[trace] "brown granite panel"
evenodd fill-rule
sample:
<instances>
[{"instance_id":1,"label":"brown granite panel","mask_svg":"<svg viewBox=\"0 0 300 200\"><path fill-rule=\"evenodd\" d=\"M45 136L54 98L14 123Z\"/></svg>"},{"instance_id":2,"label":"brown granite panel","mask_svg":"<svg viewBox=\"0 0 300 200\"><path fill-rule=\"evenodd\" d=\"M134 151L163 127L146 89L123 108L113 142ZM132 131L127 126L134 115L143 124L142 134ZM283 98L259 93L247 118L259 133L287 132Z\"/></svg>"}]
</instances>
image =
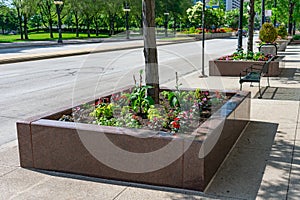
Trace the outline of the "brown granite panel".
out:
<instances>
[{"instance_id":1,"label":"brown granite panel","mask_svg":"<svg viewBox=\"0 0 300 200\"><path fill-rule=\"evenodd\" d=\"M16 125L17 127L18 144L19 148L20 162L20 166L23 167L31 168L34 167L33 159L32 154L32 148L31 135L30 122L24 121L18 121Z\"/></svg>"},{"instance_id":2,"label":"brown granite panel","mask_svg":"<svg viewBox=\"0 0 300 200\"><path fill-rule=\"evenodd\" d=\"M211 151L207 152L206 151L207 155L204 160L204 184L207 185L218 169L233 146L240 135L246 124L245 121L231 120L226 120L222 129L221 133L217 139L217 141L212 149L208 149ZM218 135L218 129L215 129L214 134Z\"/></svg>"},{"instance_id":3,"label":"brown granite panel","mask_svg":"<svg viewBox=\"0 0 300 200\"><path fill-rule=\"evenodd\" d=\"M36 168L74 173L104 178L128 181L158 185L162 185L176 187L182 187L182 157L180 157L167 166L152 172L140 173L130 173L117 170L107 166L98 160L89 152L94 150L92 149L86 149L82 142L82 138L79 137L74 123L60 122L58 126L54 126L54 123L50 120L43 120L32 123L33 145L34 158ZM123 148L135 152L150 152L157 149L162 146L169 143L170 139L160 138L138 138L126 135L113 135L109 138ZM81 134L87 134L87 140L95 144L106 134L107 135L111 133L105 132L99 132L88 130L81 130ZM177 146L177 151L175 148L175 153L180 153L183 147L183 143L181 140L177 140L174 145ZM101 146L96 147L98 150L106 152L107 157L115 156L117 155L112 155L113 149L101 149ZM62 128L63 124L74 124L72 129L71 125L67 128ZM132 161L143 167L144 162L139 162L139 160ZM162 160L166 158L163 154L157 160ZM50 123L47 126L47 121ZM121 157L120 162L123 162Z\"/></svg>"},{"instance_id":4,"label":"brown granite panel","mask_svg":"<svg viewBox=\"0 0 300 200\"><path fill-rule=\"evenodd\" d=\"M235 110L235 119L239 120L243 120L248 121L250 120L250 114L251 110L250 108L251 104L251 100L250 93L244 100Z\"/></svg>"},{"instance_id":5,"label":"brown granite panel","mask_svg":"<svg viewBox=\"0 0 300 200\"><path fill-rule=\"evenodd\" d=\"M204 178L205 180L204 173L204 159L200 158L199 159L199 154L202 143L202 141L196 140L192 141L192 142L188 139L186 139L184 143L186 151L184 154L183 167L183 188L188 189L190 189L200 191L204 191L204 190L206 186L204 183Z\"/></svg>"},{"instance_id":6,"label":"brown granite panel","mask_svg":"<svg viewBox=\"0 0 300 200\"><path fill-rule=\"evenodd\" d=\"M254 64L263 65L263 61L236 61L216 60L210 60L209 63L209 75L212 76L239 76L241 71L242 71ZM269 66L269 76L277 76L280 74L279 63L278 61L272 61ZM260 66L256 66L257 69Z\"/></svg>"}]
</instances>

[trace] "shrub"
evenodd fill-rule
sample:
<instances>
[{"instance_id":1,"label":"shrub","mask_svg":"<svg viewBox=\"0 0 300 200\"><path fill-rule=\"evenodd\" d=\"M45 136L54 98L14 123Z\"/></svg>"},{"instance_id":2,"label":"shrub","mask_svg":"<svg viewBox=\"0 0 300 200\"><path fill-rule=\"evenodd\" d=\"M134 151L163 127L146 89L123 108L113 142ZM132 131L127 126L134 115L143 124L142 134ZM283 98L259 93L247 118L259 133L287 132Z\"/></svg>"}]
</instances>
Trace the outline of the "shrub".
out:
<instances>
[{"instance_id":1,"label":"shrub","mask_svg":"<svg viewBox=\"0 0 300 200\"><path fill-rule=\"evenodd\" d=\"M300 35L298 34L299 35L294 35L293 38L295 40L300 40Z\"/></svg>"},{"instance_id":2,"label":"shrub","mask_svg":"<svg viewBox=\"0 0 300 200\"><path fill-rule=\"evenodd\" d=\"M274 27L273 24L269 23L264 23L259 33L259 37L262 42L268 43L272 43L276 40L278 35L277 31Z\"/></svg>"},{"instance_id":3,"label":"shrub","mask_svg":"<svg viewBox=\"0 0 300 200\"><path fill-rule=\"evenodd\" d=\"M287 37L288 34L285 26L284 25L280 25L277 30L278 34L278 36L279 36L283 39Z\"/></svg>"}]
</instances>

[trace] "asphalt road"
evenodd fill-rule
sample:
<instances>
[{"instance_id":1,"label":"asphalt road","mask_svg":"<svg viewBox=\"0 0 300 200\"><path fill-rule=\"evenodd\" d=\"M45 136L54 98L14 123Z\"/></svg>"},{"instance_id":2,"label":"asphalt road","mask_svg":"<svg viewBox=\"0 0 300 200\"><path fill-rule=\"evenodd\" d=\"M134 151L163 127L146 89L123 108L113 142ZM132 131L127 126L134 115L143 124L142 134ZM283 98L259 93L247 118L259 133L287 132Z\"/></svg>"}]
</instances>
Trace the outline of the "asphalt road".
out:
<instances>
[{"instance_id":1,"label":"asphalt road","mask_svg":"<svg viewBox=\"0 0 300 200\"><path fill-rule=\"evenodd\" d=\"M129 85L133 85L133 74L138 78L138 70L144 68L144 63L143 52L141 48L130 50L126 50L92 54L35 61L0 65L0 119L1 123L0 136L0 146L9 142L16 140L17 135L15 125L16 121L47 112L61 107L72 106L83 99L97 97L103 92L112 90ZM162 84L174 79L176 71L180 76L197 71L201 74L201 41L199 42L185 43L162 46L158 48L160 76L160 81ZM207 62L211 59L234 52L237 45L237 39L215 39L206 41L205 68L206 74L208 74ZM0 56L8 56L14 54L30 54L43 51L56 51L60 48L85 48L97 45L95 44L89 44L87 45L60 47L39 48L23 49L25 48L5 51L1 49Z\"/></svg>"}]
</instances>

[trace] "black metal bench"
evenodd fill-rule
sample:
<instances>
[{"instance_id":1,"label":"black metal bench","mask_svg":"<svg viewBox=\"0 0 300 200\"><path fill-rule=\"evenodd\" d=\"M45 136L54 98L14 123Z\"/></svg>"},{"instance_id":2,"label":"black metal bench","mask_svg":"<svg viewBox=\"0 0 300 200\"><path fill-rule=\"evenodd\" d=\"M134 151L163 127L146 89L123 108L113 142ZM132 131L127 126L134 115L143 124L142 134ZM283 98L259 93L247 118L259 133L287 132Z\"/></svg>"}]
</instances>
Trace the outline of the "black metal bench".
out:
<instances>
[{"instance_id":1,"label":"black metal bench","mask_svg":"<svg viewBox=\"0 0 300 200\"><path fill-rule=\"evenodd\" d=\"M259 85L259 92L260 96L257 98L262 98L262 96L260 84L261 77L267 75L267 79L268 85L267 87L270 87L269 78L268 74L270 62L274 59L272 58L270 59L262 64L263 65L255 64L254 64L244 70L240 72L240 81L239 79L240 86L240 90L242 90L242 84L246 82L250 82L251 84L252 87L252 83L258 83ZM260 66L258 68L254 67L256 66Z\"/></svg>"}]
</instances>

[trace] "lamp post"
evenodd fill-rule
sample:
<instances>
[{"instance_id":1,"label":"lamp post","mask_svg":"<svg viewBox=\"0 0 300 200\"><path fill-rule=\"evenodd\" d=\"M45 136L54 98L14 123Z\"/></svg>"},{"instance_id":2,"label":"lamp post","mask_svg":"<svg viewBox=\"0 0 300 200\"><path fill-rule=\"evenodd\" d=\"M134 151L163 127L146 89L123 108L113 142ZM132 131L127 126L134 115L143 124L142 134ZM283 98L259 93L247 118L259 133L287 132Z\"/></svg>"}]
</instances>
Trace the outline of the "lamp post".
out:
<instances>
[{"instance_id":1,"label":"lamp post","mask_svg":"<svg viewBox=\"0 0 300 200\"><path fill-rule=\"evenodd\" d=\"M61 6L63 5L63 1L59 0L58 1L54 1L54 3L56 6L56 10L58 18L58 30L59 34L58 43L63 43L62 38L61 23L60 12L61 14Z\"/></svg>"},{"instance_id":2,"label":"lamp post","mask_svg":"<svg viewBox=\"0 0 300 200\"><path fill-rule=\"evenodd\" d=\"M238 46L237 51L243 51L242 44L242 39L243 35L242 37L243 29L243 4L244 0L240 0L240 7L239 20L238 35Z\"/></svg>"},{"instance_id":3,"label":"lamp post","mask_svg":"<svg viewBox=\"0 0 300 200\"><path fill-rule=\"evenodd\" d=\"M208 0L203 0L202 3L203 3L202 12L202 76L199 77L208 77L205 74L205 68L204 70L205 66L205 13L206 1Z\"/></svg>"},{"instance_id":4,"label":"lamp post","mask_svg":"<svg viewBox=\"0 0 300 200\"><path fill-rule=\"evenodd\" d=\"M123 10L125 13L125 17L126 23L125 21L126 25L125 25L126 27L126 39L127 39L131 38L129 36L129 12L131 11L128 3L127 2L124 4L124 8Z\"/></svg>"},{"instance_id":5,"label":"lamp post","mask_svg":"<svg viewBox=\"0 0 300 200\"><path fill-rule=\"evenodd\" d=\"M168 37L168 31L167 33L168 29L168 19L169 13L167 12L164 13L165 19L165 37Z\"/></svg>"},{"instance_id":6,"label":"lamp post","mask_svg":"<svg viewBox=\"0 0 300 200\"><path fill-rule=\"evenodd\" d=\"M262 9L261 13L262 12L261 27L265 22L265 0L262 0L261 11Z\"/></svg>"},{"instance_id":7,"label":"lamp post","mask_svg":"<svg viewBox=\"0 0 300 200\"><path fill-rule=\"evenodd\" d=\"M276 16L276 12L275 10L274 17L274 24L273 22L274 26L275 27L276 27L277 21ZM277 0L274 0L274 8L277 8Z\"/></svg>"}]
</instances>

